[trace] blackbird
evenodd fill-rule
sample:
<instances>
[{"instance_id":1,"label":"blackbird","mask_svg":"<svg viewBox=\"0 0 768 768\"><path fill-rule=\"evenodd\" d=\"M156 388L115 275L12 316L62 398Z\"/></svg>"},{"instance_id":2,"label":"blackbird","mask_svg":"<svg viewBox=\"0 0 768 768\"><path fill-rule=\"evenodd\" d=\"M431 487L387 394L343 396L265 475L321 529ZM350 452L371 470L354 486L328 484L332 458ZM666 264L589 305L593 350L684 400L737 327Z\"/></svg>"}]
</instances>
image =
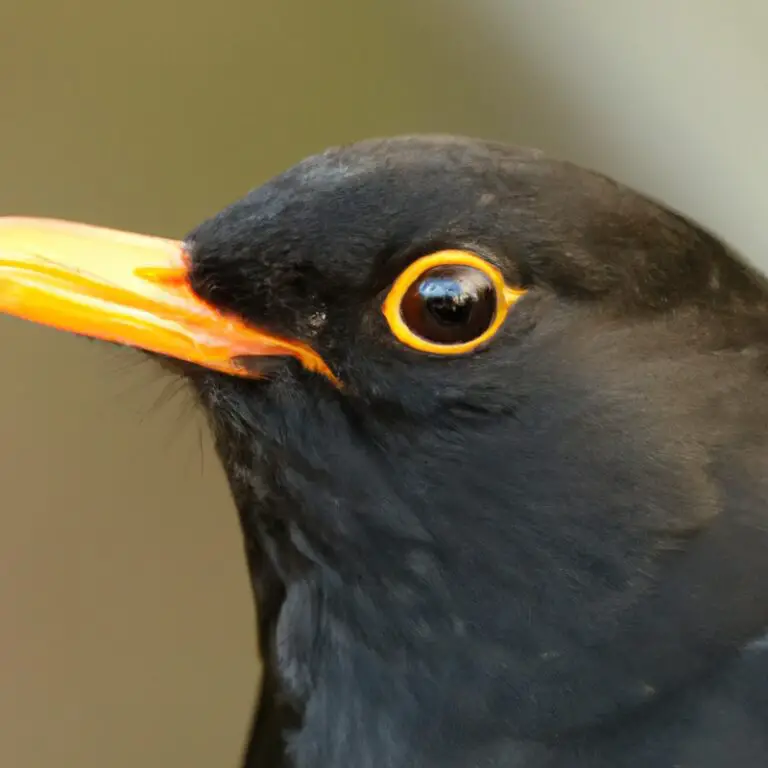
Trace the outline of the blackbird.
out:
<instances>
[{"instance_id":1,"label":"blackbird","mask_svg":"<svg viewBox=\"0 0 768 768\"><path fill-rule=\"evenodd\" d=\"M459 137L412 136L359 142L307 158L206 221L180 242L51 220L0 219L0 311L64 330L144 349L186 377L207 414L239 514L255 597L265 679L243 764L249 768L761 768L768 765L768 397L768 291L761 277L697 224L608 178L528 150Z\"/></svg>"}]
</instances>

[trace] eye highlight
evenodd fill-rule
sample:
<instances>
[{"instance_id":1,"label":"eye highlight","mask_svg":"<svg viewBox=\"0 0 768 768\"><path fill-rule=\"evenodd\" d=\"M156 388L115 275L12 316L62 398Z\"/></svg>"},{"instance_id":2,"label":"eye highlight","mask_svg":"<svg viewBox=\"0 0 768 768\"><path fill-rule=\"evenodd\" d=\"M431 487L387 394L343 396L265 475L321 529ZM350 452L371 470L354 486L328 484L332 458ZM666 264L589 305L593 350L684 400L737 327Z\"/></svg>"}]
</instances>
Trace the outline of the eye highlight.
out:
<instances>
[{"instance_id":1,"label":"eye highlight","mask_svg":"<svg viewBox=\"0 0 768 768\"><path fill-rule=\"evenodd\" d=\"M446 355L458 355L470 352L494 336L503 323L509 309L526 292L507 287L499 270L473 253L456 250L445 250L425 256L408 266L395 281L383 304L383 312L394 335L401 343L421 352Z\"/></svg>"}]
</instances>

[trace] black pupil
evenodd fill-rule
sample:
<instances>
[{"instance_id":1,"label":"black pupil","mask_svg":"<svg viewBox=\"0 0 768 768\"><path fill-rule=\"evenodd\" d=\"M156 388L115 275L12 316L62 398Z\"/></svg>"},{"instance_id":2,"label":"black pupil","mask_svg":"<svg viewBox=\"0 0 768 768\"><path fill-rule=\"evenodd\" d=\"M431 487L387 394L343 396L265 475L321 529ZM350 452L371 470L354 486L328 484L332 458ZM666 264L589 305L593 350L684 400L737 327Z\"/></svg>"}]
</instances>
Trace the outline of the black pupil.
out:
<instances>
[{"instance_id":1,"label":"black pupil","mask_svg":"<svg viewBox=\"0 0 768 768\"><path fill-rule=\"evenodd\" d=\"M497 309L497 298L494 284L490 277L481 270L473 267L461 265L446 265L432 268L423 273L410 287L403 297L401 307L402 318L414 334L428 341L447 345L471 342L483 334L492 325Z\"/></svg>"}]
</instances>

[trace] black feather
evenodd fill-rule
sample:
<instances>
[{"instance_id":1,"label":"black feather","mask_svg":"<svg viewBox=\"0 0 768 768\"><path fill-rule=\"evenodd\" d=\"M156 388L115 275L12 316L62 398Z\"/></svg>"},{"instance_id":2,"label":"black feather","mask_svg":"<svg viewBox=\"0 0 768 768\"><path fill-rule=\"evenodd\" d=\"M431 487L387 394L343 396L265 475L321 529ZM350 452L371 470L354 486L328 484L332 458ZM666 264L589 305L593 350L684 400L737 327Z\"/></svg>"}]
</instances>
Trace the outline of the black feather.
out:
<instances>
[{"instance_id":1,"label":"black feather","mask_svg":"<svg viewBox=\"0 0 768 768\"><path fill-rule=\"evenodd\" d=\"M211 419L241 519L258 604L266 683L246 762L247 768L640 768L768 766L768 662L763 651L743 649L768 629L768 403L766 361L768 292L759 277L698 225L603 177L528 151L453 137L406 137L341 147L304 161L198 227L189 237L192 286L202 298L255 324L313 345L345 385L341 391L293 361L271 367L268 379L250 382L192 368L186 371ZM397 274L416 257L440 248L474 249L498 265L509 284L528 288L491 344L472 355L455 358L423 356L394 340L380 311L383 296Z\"/></svg>"}]
</instances>

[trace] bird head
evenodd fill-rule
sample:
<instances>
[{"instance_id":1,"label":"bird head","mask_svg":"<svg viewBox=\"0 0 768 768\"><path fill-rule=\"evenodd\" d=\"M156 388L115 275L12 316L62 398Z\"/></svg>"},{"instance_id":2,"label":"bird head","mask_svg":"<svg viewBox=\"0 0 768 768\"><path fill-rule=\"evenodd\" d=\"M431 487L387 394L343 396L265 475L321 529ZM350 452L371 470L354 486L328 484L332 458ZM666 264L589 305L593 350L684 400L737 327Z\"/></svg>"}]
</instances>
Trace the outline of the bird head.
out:
<instances>
[{"instance_id":1,"label":"bird head","mask_svg":"<svg viewBox=\"0 0 768 768\"><path fill-rule=\"evenodd\" d=\"M207 411L258 575L267 567L283 588L284 603L274 629L288 696L305 703L322 690L332 708L346 697L373 710L397 709L404 730L448 722L445 732L550 738L642 706L705 671L768 627L768 525L766 354L768 293L759 279L717 240L685 218L606 178L531 151L459 138L428 136L362 142L309 157L195 228L181 243L65 223L25 219L0 219L0 310L61 329L141 348L175 363Z\"/></svg>"}]
</instances>

